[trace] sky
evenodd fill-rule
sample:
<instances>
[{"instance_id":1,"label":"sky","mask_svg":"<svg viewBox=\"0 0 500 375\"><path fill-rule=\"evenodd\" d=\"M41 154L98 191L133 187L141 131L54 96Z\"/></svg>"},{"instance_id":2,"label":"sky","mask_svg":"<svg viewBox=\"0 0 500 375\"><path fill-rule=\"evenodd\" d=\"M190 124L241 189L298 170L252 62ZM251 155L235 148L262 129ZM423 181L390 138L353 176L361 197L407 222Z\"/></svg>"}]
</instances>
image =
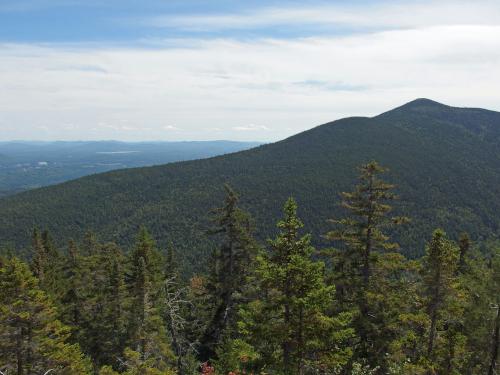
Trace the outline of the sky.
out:
<instances>
[{"instance_id":1,"label":"sky","mask_svg":"<svg viewBox=\"0 0 500 375\"><path fill-rule=\"evenodd\" d=\"M454 106L479 107L500 111L500 0L347 1L195 0L0 0L0 140L90 140L111 139L131 141L154 140L234 140L275 141L333 120L350 116L373 116L422 96Z\"/></svg>"}]
</instances>

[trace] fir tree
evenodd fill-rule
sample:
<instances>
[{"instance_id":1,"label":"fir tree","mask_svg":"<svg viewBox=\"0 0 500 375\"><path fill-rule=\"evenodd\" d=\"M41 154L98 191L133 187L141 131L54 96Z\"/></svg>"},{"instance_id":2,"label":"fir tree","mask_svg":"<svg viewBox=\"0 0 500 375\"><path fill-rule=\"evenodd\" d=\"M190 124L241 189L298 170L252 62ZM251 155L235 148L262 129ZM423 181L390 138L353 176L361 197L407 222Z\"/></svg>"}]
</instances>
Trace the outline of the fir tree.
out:
<instances>
[{"instance_id":1,"label":"fir tree","mask_svg":"<svg viewBox=\"0 0 500 375\"><path fill-rule=\"evenodd\" d=\"M32 275L27 266L16 258L0 260L0 322L0 363L5 365L4 369L11 369L19 375L38 373L43 373L51 369L55 369L61 374L91 374L90 362L85 359L77 345L67 343L70 331L68 327L57 320L56 311L50 300L38 286L38 280Z\"/></svg>"},{"instance_id":2,"label":"fir tree","mask_svg":"<svg viewBox=\"0 0 500 375\"><path fill-rule=\"evenodd\" d=\"M277 225L280 231L275 239L269 241L270 251L261 257L257 274L263 291L262 298L250 304L241 314L240 328L258 350L258 358L264 359L270 368L284 374L302 374L319 371L332 371L347 363L351 351L342 344L353 332L345 326L349 321L349 314L343 314L333 317L328 316L327 312L333 301L334 287L325 285L324 263L311 259L315 251L311 244L311 235L300 236L299 232L303 225L297 215L297 204L291 197L284 206L284 217Z\"/></svg>"},{"instance_id":3,"label":"fir tree","mask_svg":"<svg viewBox=\"0 0 500 375\"><path fill-rule=\"evenodd\" d=\"M466 272L467 270L467 258L469 254L471 245L470 239L468 234L463 232L460 236L459 241L459 251L460 249L459 257L459 261L457 271L462 274Z\"/></svg>"},{"instance_id":4,"label":"fir tree","mask_svg":"<svg viewBox=\"0 0 500 375\"><path fill-rule=\"evenodd\" d=\"M221 242L220 247L213 252L209 281L207 289L212 303L211 317L201 340L200 355L202 361L214 357L216 346L221 343L224 335L231 334L227 330L234 330L235 319L237 311L237 306L245 292L245 286L256 252L256 245L252 237L250 219L249 215L238 207L239 197L231 187L225 184L226 196L223 207L214 210L215 216L214 220L215 226L208 234L219 236Z\"/></svg>"},{"instance_id":5,"label":"fir tree","mask_svg":"<svg viewBox=\"0 0 500 375\"><path fill-rule=\"evenodd\" d=\"M436 337L439 330L448 330L449 326L453 319L453 315L452 309L457 286L457 282L455 274L459 255L456 246L446 238L444 231L438 229L434 231L433 236L427 248L427 253L424 259L424 274L423 279L424 287L423 291L426 298L426 311L429 317L430 324L429 325L426 355L432 367L436 360L435 352L436 346ZM451 338L444 335L444 341Z\"/></svg>"},{"instance_id":6,"label":"fir tree","mask_svg":"<svg viewBox=\"0 0 500 375\"><path fill-rule=\"evenodd\" d=\"M488 375L494 375L498 373L499 366L500 328L500 254L500 250L497 250L491 263L491 278L490 287L493 293L491 296L490 307L494 312L494 318L491 331L491 339L488 371Z\"/></svg>"},{"instance_id":7,"label":"fir tree","mask_svg":"<svg viewBox=\"0 0 500 375\"><path fill-rule=\"evenodd\" d=\"M38 278L39 282L42 283L45 281L45 274L47 266L48 261L46 251L42 241L41 235L38 229L34 228L32 235L32 248L33 252L32 255L31 268L34 276Z\"/></svg>"},{"instance_id":8,"label":"fir tree","mask_svg":"<svg viewBox=\"0 0 500 375\"><path fill-rule=\"evenodd\" d=\"M81 258L78 247L74 241L70 239L68 246L68 252L66 255L63 266L62 271L65 281L64 289L61 298L61 320L72 328L72 336L76 338L78 335L78 330L81 323L81 317L83 308L82 303L81 289L83 288L81 277L82 268L81 263Z\"/></svg>"},{"instance_id":9,"label":"fir tree","mask_svg":"<svg viewBox=\"0 0 500 375\"><path fill-rule=\"evenodd\" d=\"M32 241L33 250L31 268L35 276L39 279L40 287L43 290L55 301L59 301L62 291L63 286L65 281L63 277L62 271L64 260L59 251L55 246L51 236L49 232L45 230L40 234L39 230L35 228L33 232Z\"/></svg>"},{"instance_id":10,"label":"fir tree","mask_svg":"<svg viewBox=\"0 0 500 375\"><path fill-rule=\"evenodd\" d=\"M146 229L142 227L139 231L135 247L130 256L129 294L131 299L130 317L128 331L128 341L129 353L137 353L138 360L160 370L166 370L174 359L165 330L165 325L160 312L160 304L162 276L161 270L162 266L162 261L154 242Z\"/></svg>"},{"instance_id":11,"label":"fir tree","mask_svg":"<svg viewBox=\"0 0 500 375\"><path fill-rule=\"evenodd\" d=\"M379 328L386 322L376 322L373 318L376 308L371 300L373 283L371 279L374 265L379 261L378 253L397 250L400 245L389 241L389 236L384 232L387 227L405 223L409 219L402 217L389 217L392 207L387 203L397 198L392 191L394 186L383 181L377 176L386 171L377 162L373 161L360 167L359 183L352 192L342 192L342 206L350 212L350 216L344 219L330 221L341 228L329 232L326 236L329 240L345 245L343 249L336 252L333 260L335 269L338 274L335 279L339 289L338 297L342 307L348 309L356 308L355 324L360 340L360 344L357 348L357 355L362 358L368 358L372 364L378 360L377 352L380 344L374 344L379 336Z\"/></svg>"}]
</instances>

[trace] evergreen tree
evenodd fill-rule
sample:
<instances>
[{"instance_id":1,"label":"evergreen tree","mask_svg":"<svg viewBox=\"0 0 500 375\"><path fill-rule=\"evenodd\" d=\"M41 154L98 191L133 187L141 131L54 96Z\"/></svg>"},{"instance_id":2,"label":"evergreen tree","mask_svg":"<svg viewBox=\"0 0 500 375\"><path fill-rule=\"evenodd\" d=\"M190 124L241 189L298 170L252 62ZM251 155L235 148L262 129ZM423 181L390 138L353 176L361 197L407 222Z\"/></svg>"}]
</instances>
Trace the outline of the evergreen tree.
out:
<instances>
[{"instance_id":1,"label":"evergreen tree","mask_svg":"<svg viewBox=\"0 0 500 375\"><path fill-rule=\"evenodd\" d=\"M85 234L83 239L82 250L83 255L88 256L96 255L98 253L99 245L99 241L97 240L97 236L91 231L87 231Z\"/></svg>"},{"instance_id":2,"label":"evergreen tree","mask_svg":"<svg viewBox=\"0 0 500 375\"><path fill-rule=\"evenodd\" d=\"M159 370L168 370L170 362L174 360L165 329L165 324L161 316L160 303L162 285L162 259L156 248L153 240L145 228L141 227L137 238L136 245L130 256L129 294L131 299L130 316L128 331L128 353L135 353L140 361Z\"/></svg>"},{"instance_id":3,"label":"evergreen tree","mask_svg":"<svg viewBox=\"0 0 500 375\"><path fill-rule=\"evenodd\" d=\"M126 313L127 301L126 288L124 278L124 258L122 250L112 243L102 245L97 256L96 255L99 264L94 271L98 273L98 282L89 297L92 302L93 308L89 311L93 312L87 325L89 329L87 333L88 337L87 341L90 345L95 366L97 368L105 364L112 364L117 366L117 359L124 350L126 337L126 323L127 317Z\"/></svg>"},{"instance_id":4,"label":"evergreen tree","mask_svg":"<svg viewBox=\"0 0 500 375\"><path fill-rule=\"evenodd\" d=\"M81 258L78 247L74 241L70 239L68 246L68 252L66 255L62 271L65 282L64 289L61 298L61 310L60 315L63 322L72 328L72 336L77 340L79 327L80 327L83 309L81 292L82 286L81 274L82 270L81 263Z\"/></svg>"},{"instance_id":5,"label":"evergreen tree","mask_svg":"<svg viewBox=\"0 0 500 375\"><path fill-rule=\"evenodd\" d=\"M491 340L489 354L490 352L488 371L488 375L493 375L497 374L500 367L499 363L500 339L500 262L500 250L497 249L492 261L491 264L492 275L490 285L492 293L491 295L490 306L495 313L491 330Z\"/></svg>"},{"instance_id":6,"label":"evergreen tree","mask_svg":"<svg viewBox=\"0 0 500 375\"><path fill-rule=\"evenodd\" d=\"M58 373L70 375L91 373L89 360L85 359L77 345L68 344L69 328L57 320L56 311L50 300L38 286L38 280L32 275L27 266L16 258L10 259L0 259L0 321L0 363L4 364L4 369L10 369L20 375L37 373L43 373L51 369L56 369Z\"/></svg>"},{"instance_id":7,"label":"evergreen tree","mask_svg":"<svg viewBox=\"0 0 500 375\"><path fill-rule=\"evenodd\" d=\"M459 252L455 245L447 239L445 233L439 229L433 232L433 236L427 248L427 253L424 259L423 291L426 299L426 309L429 319L429 328L427 338L426 356L431 368L443 370L452 364L450 356L455 349L454 346L462 338L458 329L459 319L462 311L458 303L456 270L458 264ZM440 342L442 347L436 348L436 342ZM448 373L454 374L447 368ZM435 350L439 349L437 354ZM453 345L450 349L449 345Z\"/></svg>"},{"instance_id":8,"label":"evergreen tree","mask_svg":"<svg viewBox=\"0 0 500 375\"><path fill-rule=\"evenodd\" d=\"M461 319L462 323L460 330L466 338L466 353L460 353L465 362L462 367L462 372L466 374L486 374L488 366L485 359L490 356L491 332L493 325L494 317L492 313L491 304L498 293L499 287L494 285L494 272L488 261L489 254L485 254L478 249L472 248L468 249L464 264L463 260L463 242L459 241L460 254L457 270L457 276L460 287L463 291L464 309Z\"/></svg>"},{"instance_id":9,"label":"evergreen tree","mask_svg":"<svg viewBox=\"0 0 500 375\"><path fill-rule=\"evenodd\" d=\"M350 212L350 216L344 219L330 221L341 228L329 232L326 236L329 240L344 245L343 249L334 252L333 262L335 271L334 279L339 290L337 295L343 309L356 309L355 326L361 342L356 349L358 357L368 359L371 364L375 364L379 359L378 352L381 342L375 343L379 337L379 329L388 322L377 322L373 317L376 312L377 306L373 302L373 288L375 284L372 279L373 269L379 260L378 252L394 251L399 248L398 244L389 241L389 236L383 232L388 226L406 223L408 218L400 217L390 217L391 206L387 203L397 198L392 191L394 186L383 181L377 176L386 171L377 162L373 161L360 167L359 183L352 192L342 192L342 206ZM387 341L384 346L388 345Z\"/></svg>"},{"instance_id":10,"label":"evergreen tree","mask_svg":"<svg viewBox=\"0 0 500 375\"><path fill-rule=\"evenodd\" d=\"M38 279L41 284L45 281L45 274L47 266L48 261L48 257L44 246L42 240L41 235L38 228L34 228L32 235L32 246L33 252L31 262L31 268L33 273Z\"/></svg>"},{"instance_id":11,"label":"evergreen tree","mask_svg":"<svg viewBox=\"0 0 500 375\"><path fill-rule=\"evenodd\" d=\"M207 290L210 295L211 307L211 316L201 340L200 349L200 356L203 361L215 357L215 347L221 343L224 335L230 335L234 329L237 307L245 293L245 287L248 276L251 271L256 252L256 245L251 234L250 216L238 207L239 197L231 187L225 184L226 196L223 207L214 210L215 216L214 220L215 226L208 234L219 236L221 243L219 248L215 249L212 255L211 267Z\"/></svg>"},{"instance_id":12,"label":"evergreen tree","mask_svg":"<svg viewBox=\"0 0 500 375\"><path fill-rule=\"evenodd\" d=\"M311 235L300 236L299 232L303 225L297 215L297 204L291 197L284 206L284 217L277 225L280 231L275 239L269 241L270 252L259 258L258 275L263 293L260 299L251 303L241 313L240 329L245 333L258 352L257 358L263 359L270 369L286 374L296 374L315 373L319 371L332 371L346 364L350 356L350 349L343 347L343 343L353 332L345 326L349 323L349 314L343 314L334 317L328 316L327 312L333 301L334 287L325 285L324 263L311 259L315 250L311 245Z\"/></svg>"},{"instance_id":13,"label":"evergreen tree","mask_svg":"<svg viewBox=\"0 0 500 375\"><path fill-rule=\"evenodd\" d=\"M464 274L467 270L467 256L469 255L471 244L470 239L467 233L463 233L460 235L459 242L459 251L460 249L459 258L459 262L457 270L458 272Z\"/></svg>"},{"instance_id":14,"label":"evergreen tree","mask_svg":"<svg viewBox=\"0 0 500 375\"><path fill-rule=\"evenodd\" d=\"M61 320L72 328L71 341L79 343L84 352L92 359L95 371L104 364L117 366L119 357L125 348L125 329L127 301L126 289L124 281L124 257L120 249L114 244L95 244L95 252L91 255L81 255L76 243L70 242L62 274L65 278L64 291L60 300L61 312Z\"/></svg>"},{"instance_id":15,"label":"evergreen tree","mask_svg":"<svg viewBox=\"0 0 500 375\"><path fill-rule=\"evenodd\" d=\"M32 241L33 251L31 269L34 274L39 280L40 286L53 300L58 301L64 284L64 279L62 273L62 269L64 260L57 248L55 246L51 236L46 230L41 233L35 228L33 232Z\"/></svg>"}]
</instances>

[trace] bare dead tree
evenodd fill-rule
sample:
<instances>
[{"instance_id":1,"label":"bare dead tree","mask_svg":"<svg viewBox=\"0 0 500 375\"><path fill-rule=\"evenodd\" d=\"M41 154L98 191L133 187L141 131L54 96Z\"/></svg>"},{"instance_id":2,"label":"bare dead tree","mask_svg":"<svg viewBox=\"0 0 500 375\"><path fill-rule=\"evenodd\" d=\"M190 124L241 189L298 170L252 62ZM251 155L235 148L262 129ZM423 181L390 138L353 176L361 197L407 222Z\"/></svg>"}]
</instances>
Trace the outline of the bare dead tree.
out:
<instances>
[{"instance_id":1,"label":"bare dead tree","mask_svg":"<svg viewBox=\"0 0 500 375\"><path fill-rule=\"evenodd\" d=\"M172 339L172 345L177 358L177 362L176 366L179 375L184 375L186 364L186 356L192 353L196 353L196 343L192 342L186 336L186 330L188 323L183 312L187 308L192 307L192 303L186 297L188 288L184 287L180 288L176 275L165 280L164 289L165 287L165 296L164 300L167 329Z\"/></svg>"}]
</instances>

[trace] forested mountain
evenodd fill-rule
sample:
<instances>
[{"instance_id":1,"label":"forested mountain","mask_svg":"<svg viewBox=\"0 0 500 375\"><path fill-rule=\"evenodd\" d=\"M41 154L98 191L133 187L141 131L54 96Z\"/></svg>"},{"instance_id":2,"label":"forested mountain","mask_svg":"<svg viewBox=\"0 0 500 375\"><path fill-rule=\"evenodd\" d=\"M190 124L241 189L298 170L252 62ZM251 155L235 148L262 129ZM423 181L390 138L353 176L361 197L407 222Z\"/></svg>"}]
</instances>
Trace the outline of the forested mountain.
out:
<instances>
[{"instance_id":1,"label":"forested mountain","mask_svg":"<svg viewBox=\"0 0 500 375\"><path fill-rule=\"evenodd\" d=\"M28 261L23 261L8 252L0 253L0 364L1 373L81 375L236 375L495 375L498 369L500 322L500 251L497 243L486 243L480 248L463 232L457 242L450 239L442 229L433 230L425 247L425 256L411 261L398 252L399 245L389 238L395 226L411 226L406 217L393 216L391 204L395 200L394 186L384 180L385 169L374 160L360 166L356 185L342 195L342 206L346 208L345 217L331 221L331 230L324 234L330 246L314 248L311 234L304 232L294 198L286 199L275 237L264 244L255 238L248 213L240 207L238 194L226 184L224 199L211 214L211 228L206 234L214 243L206 267L195 269L188 279L181 276L178 260L179 251L172 245L161 252L145 227L141 226L132 245L124 250L114 242L99 242L91 232L80 243L70 240L63 251L55 245L49 232L33 229Z\"/></svg>"},{"instance_id":2,"label":"forested mountain","mask_svg":"<svg viewBox=\"0 0 500 375\"><path fill-rule=\"evenodd\" d=\"M350 118L327 124L277 143L219 157L146 168L115 171L23 193L0 201L2 239L13 241L22 255L0 247L0 338L0 372L27 374L51 372L64 375L234 375L253 374L286 375L494 375L498 368L500 317L498 293L500 282L499 242L480 240L496 237L498 203L499 113L480 110L456 109L426 100L418 100L374 118ZM392 168L391 174L376 161L375 157Z\"/></svg>"},{"instance_id":3,"label":"forested mountain","mask_svg":"<svg viewBox=\"0 0 500 375\"><path fill-rule=\"evenodd\" d=\"M58 183L88 175L118 169L156 165L172 162L204 158L234 152L256 146L260 143L251 142L215 141L193 142L129 142L107 141L68 141L46 142L11 141L9 142L0 142L0 196L8 195L21 191Z\"/></svg>"},{"instance_id":4,"label":"forested mountain","mask_svg":"<svg viewBox=\"0 0 500 375\"><path fill-rule=\"evenodd\" d=\"M411 216L412 224L396 231L395 239L401 242L402 252L410 256L422 255L423 245L434 228L442 226L452 238L457 238L459 232L466 231L475 239L496 236L500 222L500 113L481 109L454 108L426 99L419 99L373 118L357 117L347 118L322 125L279 142L232 154L201 160L182 162L153 167L113 171L19 194L0 200L0 237L3 243L12 242L18 249L29 244L30 229L35 226L49 230L56 239L81 238L86 230L92 230L103 240L113 240L120 244L130 244L140 224L146 224L163 249L170 240L182 251L191 264L199 264L204 258L197 255L208 248L204 233L208 227L207 214L223 197L223 184L228 183L241 194L242 205L251 212L260 238L269 236L284 200L291 195L298 201L300 214L316 243L322 241L320 236L330 229L328 219L341 216L343 211L339 204L339 192L348 190L356 178L356 166L374 159L390 169L386 180L397 185L397 194L401 197L394 205L396 214Z\"/></svg>"}]
</instances>

